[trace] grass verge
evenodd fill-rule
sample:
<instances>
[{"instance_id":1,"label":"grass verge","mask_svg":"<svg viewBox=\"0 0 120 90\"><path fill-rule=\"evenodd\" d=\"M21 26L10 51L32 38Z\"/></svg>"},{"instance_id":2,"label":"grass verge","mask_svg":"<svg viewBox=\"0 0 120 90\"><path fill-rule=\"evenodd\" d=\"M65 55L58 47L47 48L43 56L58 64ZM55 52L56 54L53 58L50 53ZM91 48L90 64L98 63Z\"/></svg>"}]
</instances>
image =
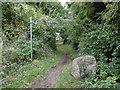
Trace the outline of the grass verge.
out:
<instances>
[{"instance_id":1,"label":"grass verge","mask_svg":"<svg viewBox=\"0 0 120 90\"><path fill-rule=\"evenodd\" d=\"M71 71L72 62L70 60L62 69L61 73L60 74L60 78L53 86L52 84L52 88L81 88L81 86L80 81L72 77L70 73Z\"/></svg>"},{"instance_id":2,"label":"grass verge","mask_svg":"<svg viewBox=\"0 0 120 90\"><path fill-rule=\"evenodd\" d=\"M77 52L73 50L71 45L65 44L67 45L63 45L63 47L68 53L71 57L71 61L70 59L67 64L63 66L65 67L62 68L62 70L60 74L60 78L53 86L52 84L52 88L82 88L83 86L80 81L81 80L78 80L73 77L72 78L71 72L72 60L78 56L78 53Z\"/></svg>"},{"instance_id":3,"label":"grass verge","mask_svg":"<svg viewBox=\"0 0 120 90\"><path fill-rule=\"evenodd\" d=\"M27 87L28 82L30 84L31 84L30 82L37 76L39 75L39 79L41 80L46 70L52 66L58 61L55 60L59 60L61 56L61 52L62 53L60 48L58 48L58 50L56 54L54 53L48 57L45 57L41 60L35 60L32 62L27 64L27 63L19 68L15 75L10 75L8 79L6 80L8 81L2 82L2 88L16 88L23 87Z\"/></svg>"},{"instance_id":4,"label":"grass verge","mask_svg":"<svg viewBox=\"0 0 120 90\"><path fill-rule=\"evenodd\" d=\"M72 46L69 44L64 44L63 46L62 44L62 49L63 47L66 51L67 52L70 54L72 50Z\"/></svg>"},{"instance_id":5,"label":"grass verge","mask_svg":"<svg viewBox=\"0 0 120 90\"><path fill-rule=\"evenodd\" d=\"M55 44L59 45L62 45L63 44L63 40L61 39L62 40L57 40L59 41Z\"/></svg>"}]
</instances>

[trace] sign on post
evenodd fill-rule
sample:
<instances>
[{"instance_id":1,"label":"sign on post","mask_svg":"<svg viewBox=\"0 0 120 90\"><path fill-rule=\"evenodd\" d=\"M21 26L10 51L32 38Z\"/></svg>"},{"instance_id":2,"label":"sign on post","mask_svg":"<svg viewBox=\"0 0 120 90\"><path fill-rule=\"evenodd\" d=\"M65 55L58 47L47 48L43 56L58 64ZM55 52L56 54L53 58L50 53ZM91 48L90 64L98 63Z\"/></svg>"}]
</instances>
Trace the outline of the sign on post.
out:
<instances>
[{"instance_id":1,"label":"sign on post","mask_svg":"<svg viewBox=\"0 0 120 90\"><path fill-rule=\"evenodd\" d=\"M30 44L31 56L31 62L32 60L32 17L30 17Z\"/></svg>"}]
</instances>

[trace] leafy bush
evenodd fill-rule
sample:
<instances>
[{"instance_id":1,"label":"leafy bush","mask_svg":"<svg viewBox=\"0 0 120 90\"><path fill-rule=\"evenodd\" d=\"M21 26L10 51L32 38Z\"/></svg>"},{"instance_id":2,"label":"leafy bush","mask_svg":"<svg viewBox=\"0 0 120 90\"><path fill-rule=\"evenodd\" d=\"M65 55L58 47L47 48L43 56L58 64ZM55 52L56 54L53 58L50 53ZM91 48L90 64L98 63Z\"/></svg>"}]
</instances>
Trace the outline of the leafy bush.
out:
<instances>
[{"instance_id":1,"label":"leafy bush","mask_svg":"<svg viewBox=\"0 0 120 90\"><path fill-rule=\"evenodd\" d=\"M9 72L9 70L11 70L17 66L15 65L17 64L18 64L18 68L20 64L24 64L26 62L30 62L30 42L29 38L30 34L29 27L29 17L32 16L33 20L37 20L37 24L35 24L33 23L33 44L33 59L37 59L40 60L41 58L41 57L50 55L51 53L57 49L55 40L56 36L55 35L58 24L57 19L47 16L42 13L43 8L40 8L44 6L37 8L34 6L36 3L19 3L3 2L2 5L2 13L3 15L2 20L3 38L3 67L4 67L3 71ZM62 8L62 6L56 2L56 5L59 5L59 8ZM44 5L47 5L45 2ZM52 7L51 11L53 9ZM53 14L52 16L54 16ZM46 7L47 9L47 6Z\"/></svg>"},{"instance_id":2,"label":"leafy bush","mask_svg":"<svg viewBox=\"0 0 120 90\"><path fill-rule=\"evenodd\" d=\"M118 80L120 79L120 74L119 76L120 70L119 71L120 65L120 51L119 49L120 45L119 18L119 12L118 14L119 9L117 8L119 4L120 3L105 3L99 2L101 3L72 3L70 8L72 9L72 14L76 16L74 18L73 16L74 22L73 29L71 37L71 39L73 43L73 45L78 46L78 48L73 48L79 52L79 56L86 55L94 55L97 61L100 66L98 69L97 74L99 78L97 82L95 82L95 84L92 83L90 78L85 82L91 83L93 84L90 84L91 87L108 88L115 88L119 84ZM98 9L101 8L102 5L105 7L99 11ZM102 63L99 64L99 61L100 62ZM97 8L95 7L96 5L97 7ZM95 80L94 78L93 80ZM109 84L108 82L109 80ZM103 70L100 70L101 69Z\"/></svg>"}]
</instances>

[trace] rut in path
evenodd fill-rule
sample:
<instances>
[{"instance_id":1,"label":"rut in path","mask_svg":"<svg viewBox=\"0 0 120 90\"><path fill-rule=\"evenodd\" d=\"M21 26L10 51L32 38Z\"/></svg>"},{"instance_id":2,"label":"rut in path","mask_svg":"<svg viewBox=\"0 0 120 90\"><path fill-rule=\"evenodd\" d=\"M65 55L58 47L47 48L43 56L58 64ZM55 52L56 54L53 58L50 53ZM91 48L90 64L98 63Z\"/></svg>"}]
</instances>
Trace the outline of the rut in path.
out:
<instances>
[{"instance_id":1,"label":"rut in path","mask_svg":"<svg viewBox=\"0 0 120 90\"><path fill-rule=\"evenodd\" d=\"M70 58L67 53L63 48L61 48L62 50L62 55L60 59L57 64L53 66L49 69L47 70L43 79L44 80L38 81L33 82L32 86L35 88L50 88L50 86L56 82L59 78L60 69L64 66L64 63L65 65Z\"/></svg>"}]
</instances>

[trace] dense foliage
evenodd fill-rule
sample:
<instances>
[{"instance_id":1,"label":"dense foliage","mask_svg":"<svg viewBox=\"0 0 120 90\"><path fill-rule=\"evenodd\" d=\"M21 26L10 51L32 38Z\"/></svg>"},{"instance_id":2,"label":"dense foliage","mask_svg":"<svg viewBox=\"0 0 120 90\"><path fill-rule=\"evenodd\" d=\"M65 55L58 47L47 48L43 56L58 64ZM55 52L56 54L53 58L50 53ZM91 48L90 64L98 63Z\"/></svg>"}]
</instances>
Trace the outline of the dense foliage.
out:
<instances>
[{"instance_id":1,"label":"dense foliage","mask_svg":"<svg viewBox=\"0 0 120 90\"><path fill-rule=\"evenodd\" d=\"M39 2L33 3L34 2L20 3L15 3L6 2L2 3L2 19L3 41L3 67L2 65L3 72L0 73L4 78L8 73L9 75L10 71L19 68L19 66L27 62L30 62L30 47L29 38L30 34L29 29L29 17L33 16L33 21L36 23L33 23L33 58L37 60L41 60L41 58L55 53L57 48L56 45L56 33L60 33L61 36L64 44L68 43L72 45L75 50L79 53L79 56L86 55L94 55L97 61L97 68L96 72L92 74L95 77L89 77L84 79L83 82L87 84L86 85L85 87L96 88L119 88L120 82L120 74L119 76L120 70L120 17L120 13L119 15L120 9L119 10L120 3L118 2L112 3L114 2L98 2L100 3L92 2L91 3L71 2L67 3L67 8L63 8L60 3L56 2L43 2L37 3Z\"/></svg>"},{"instance_id":2,"label":"dense foliage","mask_svg":"<svg viewBox=\"0 0 120 90\"><path fill-rule=\"evenodd\" d=\"M3 60L3 72L4 70L6 74L8 70L12 68L10 67L16 67L17 64L22 64L27 61L30 61L30 45L29 40L30 42L29 35L30 37L29 24L29 19L32 15L33 21L36 23L33 23L33 58L35 59L39 59L42 57L47 55L47 56L51 53L56 51L56 41L55 43L57 29L56 29L59 23L57 20L57 18L50 18L53 16L50 16L52 14L52 15L56 15L54 12L50 14L48 17L46 14L45 16L45 11L43 14L44 9L40 7L48 8L48 3L43 3L39 5L41 6L36 8L35 5L37 3L12 3L6 2L8 3L3 2L5 3L2 3L2 20L3 38ZM58 12L56 6L54 7L53 5L53 8L49 8L49 10L53 11L54 9L58 14L61 12ZM59 3L55 2L56 3L52 3L52 5L54 4L59 5L59 8L63 8Z\"/></svg>"},{"instance_id":3,"label":"dense foliage","mask_svg":"<svg viewBox=\"0 0 120 90\"><path fill-rule=\"evenodd\" d=\"M98 62L98 71L96 71L96 77L97 81L93 83L91 82L90 88L91 87L98 87L103 88L103 87L107 88L114 87L114 88L119 86L117 85L120 85L115 83L120 83L119 81L120 79L120 74L119 76L120 70L119 71L120 65L120 33L119 22L120 18L119 9L119 5L120 3L106 3L100 2L98 3L68 3L68 5L71 10L73 16L73 20L75 20L75 22L73 26L74 29L71 31L72 35L71 40L72 40L74 49L78 51L80 56L83 55L91 55L95 56ZM113 82L114 80L114 84ZM89 81L88 83L90 83ZM101 8L102 7L104 8ZM112 81L109 81L110 80Z\"/></svg>"}]
</instances>

